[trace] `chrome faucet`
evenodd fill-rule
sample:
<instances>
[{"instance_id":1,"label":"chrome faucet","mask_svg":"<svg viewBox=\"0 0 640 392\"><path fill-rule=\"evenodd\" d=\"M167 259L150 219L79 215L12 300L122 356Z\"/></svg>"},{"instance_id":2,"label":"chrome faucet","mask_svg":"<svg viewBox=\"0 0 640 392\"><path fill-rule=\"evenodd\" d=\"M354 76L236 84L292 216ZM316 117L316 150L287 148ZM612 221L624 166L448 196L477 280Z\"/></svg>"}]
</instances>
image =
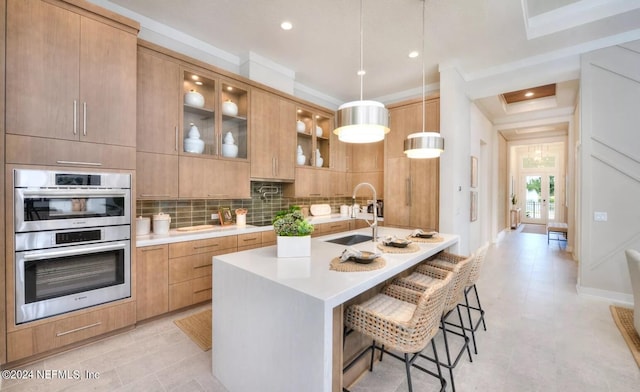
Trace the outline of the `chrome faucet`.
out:
<instances>
[{"instance_id":1,"label":"chrome faucet","mask_svg":"<svg viewBox=\"0 0 640 392\"><path fill-rule=\"evenodd\" d=\"M352 198L353 198L352 213L351 217L356 218L358 212L355 207L356 201L356 194L359 188L363 186L367 186L372 189L373 195L373 205L372 209L373 215L373 223L370 223L366 218L365 220L372 229L372 241L376 242L378 237L378 233L377 206L377 196L376 191L373 185L369 183L360 183L355 186Z\"/></svg>"}]
</instances>

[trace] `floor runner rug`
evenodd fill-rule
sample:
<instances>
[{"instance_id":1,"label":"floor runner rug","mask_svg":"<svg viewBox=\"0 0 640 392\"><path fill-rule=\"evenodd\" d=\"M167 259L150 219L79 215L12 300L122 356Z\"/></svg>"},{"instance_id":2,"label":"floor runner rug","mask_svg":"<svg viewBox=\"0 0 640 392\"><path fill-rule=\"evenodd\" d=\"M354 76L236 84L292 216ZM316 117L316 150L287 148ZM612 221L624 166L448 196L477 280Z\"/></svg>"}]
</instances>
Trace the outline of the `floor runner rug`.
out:
<instances>
[{"instance_id":1,"label":"floor runner rug","mask_svg":"<svg viewBox=\"0 0 640 392\"><path fill-rule=\"evenodd\" d=\"M633 309L610 305L610 309L614 320L630 350L638 366L640 367L640 337L635 329L633 325Z\"/></svg>"},{"instance_id":2,"label":"floor runner rug","mask_svg":"<svg viewBox=\"0 0 640 392\"><path fill-rule=\"evenodd\" d=\"M208 309L203 311L178 320L174 320L174 323L188 336L204 351L210 350L212 346L212 309Z\"/></svg>"}]
</instances>

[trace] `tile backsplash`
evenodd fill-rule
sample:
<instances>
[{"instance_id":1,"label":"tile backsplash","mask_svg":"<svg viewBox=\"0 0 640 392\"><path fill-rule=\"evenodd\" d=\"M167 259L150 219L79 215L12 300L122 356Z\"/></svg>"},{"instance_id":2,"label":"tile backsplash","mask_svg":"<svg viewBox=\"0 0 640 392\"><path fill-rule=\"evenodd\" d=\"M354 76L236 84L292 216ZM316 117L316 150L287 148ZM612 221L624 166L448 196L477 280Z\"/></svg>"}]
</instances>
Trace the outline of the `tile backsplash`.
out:
<instances>
[{"instance_id":1,"label":"tile backsplash","mask_svg":"<svg viewBox=\"0 0 640 392\"><path fill-rule=\"evenodd\" d=\"M212 220L211 215L218 212L220 207L230 207L235 220L235 208L247 208L247 225L270 225L273 218L277 212L292 205L307 206L314 204L331 204L332 213L339 213L339 206L345 204L350 205L353 200L349 197L320 197L298 198L286 198L282 196L283 183L259 182L251 182L251 199L209 200L198 199L190 200L137 200L136 216L150 217L154 214L161 212L171 215L171 229L190 226L208 224L219 224L219 220ZM366 198L358 198L357 202L363 206L366 202Z\"/></svg>"}]
</instances>

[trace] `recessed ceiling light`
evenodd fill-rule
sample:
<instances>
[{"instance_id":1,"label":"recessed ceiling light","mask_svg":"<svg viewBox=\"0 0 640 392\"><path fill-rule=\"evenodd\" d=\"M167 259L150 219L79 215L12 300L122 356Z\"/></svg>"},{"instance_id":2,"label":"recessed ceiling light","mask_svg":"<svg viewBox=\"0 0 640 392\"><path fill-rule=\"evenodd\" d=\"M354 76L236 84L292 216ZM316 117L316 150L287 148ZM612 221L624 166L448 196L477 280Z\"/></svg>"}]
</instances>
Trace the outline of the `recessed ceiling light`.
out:
<instances>
[{"instance_id":1,"label":"recessed ceiling light","mask_svg":"<svg viewBox=\"0 0 640 392\"><path fill-rule=\"evenodd\" d=\"M284 30L291 30L293 26L292 23L288 21L285 21L281 23L280 27Z\"/></svg>"},{"instance_id":2,"label":"recessed ceiling light","mask_svg":"<svg viewBox=\"0 0 640 392\"><path fill-rule=\"evenodd\" d=\"M531 97L535 94L533 92L529 91L524 94L526 98L527 97Z\"/></svg>"},{"instance_id":3,"label":"recessed ceiling light","mask_svg":"<svg viewBox=\"0 0 640 392\"><path fill-rule=\"evenodd\" d=\"M191 76L192 80L199 80L199 76L195 75L193 75Z\"/></svg>"},{"instance_id":4,"label":"recessed ceiling light","mask_svg":"<svg viewBox=\"0 0 640 392\"><path fill-rule=\"evenodd\" d=\"M232 86L228 86L226 87L227 91L232 91L233 89L233 87Z\"/></svg>"},{"instance_id":5,"label":"recessed ceiling light","mask_svg":"<svg viewBox=\"0 0 640 392\"><path fill-rule=\"evenodd\" d=\"M358 72L357 70L357 75L360 76L362 76L366 74L366 71L364 70L359 70Z\"/></svg>"},{"instance_id":6,"label":"recessed ceiling light","mask_svg":"<svg viewBox=\"0 0 640 392\"><path fill-rule=\"evenodd\" d=\"M198 85L203 85L203 82L199 81L196 81L195 84Z\"/></svg>"},{"instance_id":7,"label":"recessed ceiling light","mask_svg":"<svg viewBox=\"0 0 640 392\"><path fill-rule=\"evenodd\" d=\"M302 110L301 109L297 109L297 113L302 113Z\"/></svg>"},{"instance_id":8,"label":"recessed ceiling light","mask_svg":"<svg viewBox=\"0 0 640 392\"><path fill-rule=\"evenodd\" d=\"M417 58L419 56L419 52L414 50L415 51L410 52L408 55L409 58Z\"/></svg>"}]
</instances>

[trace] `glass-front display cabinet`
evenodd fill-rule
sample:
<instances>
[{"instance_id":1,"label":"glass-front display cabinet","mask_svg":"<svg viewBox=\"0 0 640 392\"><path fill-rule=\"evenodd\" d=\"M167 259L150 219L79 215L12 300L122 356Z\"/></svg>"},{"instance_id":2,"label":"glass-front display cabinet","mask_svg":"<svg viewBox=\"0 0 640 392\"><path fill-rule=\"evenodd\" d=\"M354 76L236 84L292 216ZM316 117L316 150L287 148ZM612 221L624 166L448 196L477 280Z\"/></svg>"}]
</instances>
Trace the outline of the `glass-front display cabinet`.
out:
<instances>
[{"instance_id":1,"label":"glass-front display cabinet","mask_svg":"<svg viewBox=\"0 0 640 392\"><path fill-rule=\"evenodd\" d=\"M180 142L182 154L193 154L234 159L248 159L248 86L218 78L203 71L183 69L183 121L182 138Z\"/></svg>"},{"instance_id":2,"label":"glass-front display cabinet","mask_svg":"<svg viewBox=\"0 0 640 392\"><path fill-rule=\"evenodd\" d=\"M247 148L248 144L248 138L247 134L248 126L247 122L249 101L248 92L248 87L234 82L221 80L221 111L222 115L221 126L221 147L220 152L222 157L229 158L233 158L248 159L248 154Z\"/></svg>"},{"instance_id":3,"label":"glass-front display cabinet","mask_svg":"<svg viewBox=\"0 0 640 392\"><path fill-rule=\"evenodd\" d=\"M297 164L317 167L330 168L330 146L332 127L332 118L322 115L317 114L308 109L299 107L297 111L296 132L297 130Z\"/></svg>"}]
</instances>

